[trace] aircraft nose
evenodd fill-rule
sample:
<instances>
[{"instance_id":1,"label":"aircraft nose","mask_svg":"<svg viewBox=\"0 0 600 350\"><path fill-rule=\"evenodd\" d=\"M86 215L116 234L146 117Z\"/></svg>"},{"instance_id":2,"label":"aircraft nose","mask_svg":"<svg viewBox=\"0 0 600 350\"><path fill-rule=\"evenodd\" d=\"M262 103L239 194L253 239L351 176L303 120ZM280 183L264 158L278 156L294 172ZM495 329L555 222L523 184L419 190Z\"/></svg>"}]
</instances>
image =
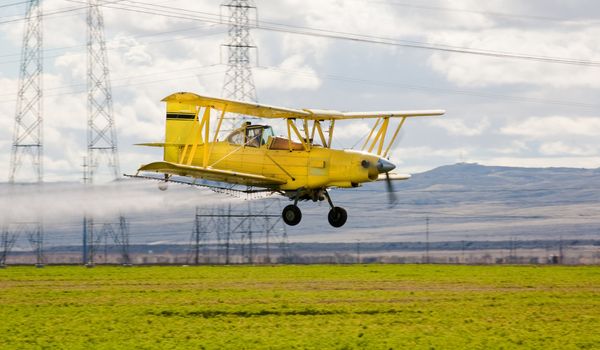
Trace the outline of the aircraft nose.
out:
<instances>
[{"instance_id":1,"label":"aircraft nose","mask_svg":"<svg viewBox=\"0 0 600 350\"><path fill-rule=\"evenodd\" d=\"M396 166L392 163L386 160L387 159L380 158L377 163L377 169L379 173L386 173L396 168Z\"/></svg>"}]
</instances>

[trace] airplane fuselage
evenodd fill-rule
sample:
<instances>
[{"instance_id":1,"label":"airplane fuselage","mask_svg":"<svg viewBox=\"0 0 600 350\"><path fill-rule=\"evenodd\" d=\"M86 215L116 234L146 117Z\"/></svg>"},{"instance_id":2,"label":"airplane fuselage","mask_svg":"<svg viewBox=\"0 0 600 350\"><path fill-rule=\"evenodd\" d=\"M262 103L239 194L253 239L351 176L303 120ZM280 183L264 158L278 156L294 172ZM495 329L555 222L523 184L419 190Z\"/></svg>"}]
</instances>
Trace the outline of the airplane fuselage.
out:
<instances>
[{"instance_id":1,"label":"airplane fuselage","mask_svg":"<svg viewBox=\"0 0 600 350\"><path fill-rule=\"evenodd\" d=\"M211 150L207 164L210 168L260 175L285 181L278 189L284 191L296 190L300 188L309 189L316 189L328 187L357 187L362 183L377 180L378 173L374 168L379 160L378 156L359 151L330 149L317 146L313 146L310 151L302 150L270 150L266 144L256 147L232 144L227 141L218 141L205 145ZM204 144L198 146L189 165L202 167L204 163ZM172 150L177 159L181 159L181 149L177 150Z\"/></svg>"}]
</instances>

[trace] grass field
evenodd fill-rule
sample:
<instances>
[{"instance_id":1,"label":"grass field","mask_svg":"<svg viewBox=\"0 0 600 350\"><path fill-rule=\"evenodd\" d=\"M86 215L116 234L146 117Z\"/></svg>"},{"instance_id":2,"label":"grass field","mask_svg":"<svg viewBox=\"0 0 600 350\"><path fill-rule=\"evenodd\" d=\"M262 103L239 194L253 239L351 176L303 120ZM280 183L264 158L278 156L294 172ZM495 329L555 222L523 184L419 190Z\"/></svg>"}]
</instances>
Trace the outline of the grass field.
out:
<instances>
[{"instance_id":1,"label":"grass field","mask_svg":"<svg viewBox=\"0 0 600 350\"><path fill-rule=\"evenodd\" d=\"M289 348L332 349L527 349L600 349L600 267L443 266L437 265L353 265L347 266L203 267L98 267L91 269L80 267L11 267L0 271L0 349L52 348L69 349L216 349Z\"/></svg>"}]
</instances>

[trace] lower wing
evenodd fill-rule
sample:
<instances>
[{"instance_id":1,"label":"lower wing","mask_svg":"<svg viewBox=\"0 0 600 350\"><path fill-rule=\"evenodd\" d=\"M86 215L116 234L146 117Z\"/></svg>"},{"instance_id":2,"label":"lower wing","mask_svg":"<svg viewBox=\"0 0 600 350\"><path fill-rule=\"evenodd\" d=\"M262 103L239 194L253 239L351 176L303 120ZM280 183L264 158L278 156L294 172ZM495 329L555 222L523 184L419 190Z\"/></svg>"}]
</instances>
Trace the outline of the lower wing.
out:
<instances>
[{"instance_id":1,"label":"lower wing","mask_svg":"<svg viewBox=\"0 0 600 350\"><path fill-rule=\"evenodd\" d=\"M156 162L145 165L139 168L137 172L152 172L161 173L169 175L176 175L203 179L213 181L223 182L242 185L270 188L275 188L286 183L284 180L253 174L243 173L225 170L185 165L167 162Z\"/></svg>"}]
</instances>

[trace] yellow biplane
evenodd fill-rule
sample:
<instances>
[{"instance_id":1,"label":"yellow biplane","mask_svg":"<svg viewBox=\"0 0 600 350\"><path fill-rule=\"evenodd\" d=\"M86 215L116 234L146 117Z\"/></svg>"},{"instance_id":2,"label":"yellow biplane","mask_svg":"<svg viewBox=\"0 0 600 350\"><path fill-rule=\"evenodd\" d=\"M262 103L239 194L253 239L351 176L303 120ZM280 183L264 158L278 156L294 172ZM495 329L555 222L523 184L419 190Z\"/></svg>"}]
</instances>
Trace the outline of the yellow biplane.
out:
<instances>
[{"instance_id":1,"label":"yellow biplane","mask_svg":"<svg viewBox=\"0 0 600 350\"><path fill-rule=\"evenodd\" d=\"M266 192L283 194L294 202L283 209L282 218L287 225L298 225L302 215L297 203L305 200L320 201L327 200L331 208L328 215L328 222L335 227L341 227L346 222L347 214L343 208L335 207L327 190L332 187L345 188L357 187L366 182L385 180L391 195L391 181L408 179L410 175L390 173L396 166L386 159L406 119L411 117L444 115L444 110L397 111L381 112L342 112L327 110L283 108L260 104L202 96L187 92L179 92L162 99L167 104L165 141L161 143L146 143L140 145L164 148L164 160L141 166L133 177L157 179L164 182L161 189L166 189L167 182L180 182L209 187L218 190L229 190L236 186L243 186L245 193ZM335 149L331 148L336 122L356 119L376 119L374 124L360 151ZM242 115L267 119L279 119L286 124L287 135L283 137L275 134L271 126L246 122L223 139L218 139L227 114ZM394 127L389 126L393 120L399 121ZM227 184L231 187L224 187L213 182ZM216 125L211 129L211 118Z\"/></svg>"}]
</instances>

